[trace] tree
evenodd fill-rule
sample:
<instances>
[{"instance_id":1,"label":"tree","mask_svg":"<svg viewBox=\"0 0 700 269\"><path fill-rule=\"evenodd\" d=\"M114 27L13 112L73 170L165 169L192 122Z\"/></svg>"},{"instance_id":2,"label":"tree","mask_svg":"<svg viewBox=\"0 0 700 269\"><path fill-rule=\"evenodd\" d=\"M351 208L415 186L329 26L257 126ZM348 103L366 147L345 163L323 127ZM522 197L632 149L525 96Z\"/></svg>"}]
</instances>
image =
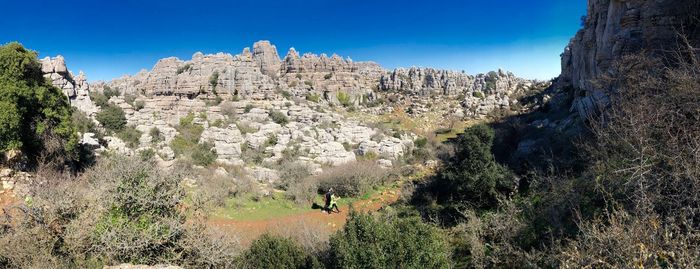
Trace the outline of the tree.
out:
<instances>
[{"instance_id":1,"label":"tree","mask_svg":"<svg viewBox=\"0 0 700 269\"><path fill-rule=\"evenodd\" d=\"M121 108L117 106L113 105L108 105L94 117L99 122L107 129L114 132L117 132L121 130L125 127L127 122L125 114Z\"/></svg>"},{"instance_id":2,"label":"tree","mask_svg":"<svg viewBox=\"0 0 700 269\"><path fill-rule=\"evenodd\" d=\"M53 86L43 77L40 64L37 60L37 53L26 49L19 43L13 42L0 47L0 151L20 149L32 159L45 150L45 137L53 137L62 145L59 150L65 152L76 150L78 139L75 126L71 122L72 112L67 99L60 90Z\"/></svg>"},{"instance_id":3,"label":"tree","mask_svg":"<svg viewBox=\"0 0 700 269\"><path fill-rule=\"evenodd\" d=\"M449 253L446 241L437 228L424 223L418 217L378 219L370 215L351 212L348 221L343 229L332 236L330 240L330 268L450 268Z\"/></svg>"},{"instance_id":4,"label":"tree","mask_svg":"<svg viewBox=\"0 0 700 269\"><path fill-rule=\"evenodd\" d=\"M510 192L514 187L513 177L510 171L496 162L491 150L494 137L494 131L486 125L477 125L467 129L453 141L455 148L454 154L446 161L444 169L440 173L433 187L443 201L454 203L465 203L477 209L489 209L497 206L499 196L503 192Z\"/></svg>"},{"instance_id":5,"label":"tree","mask_svg":"<svg viewBox=\"0 0 700 269\"><path fill-rule=\"evenodd\" d=\"M289 239L265 234L253 242L249 250L243 256L244 268L286 268L290 269L299 268L308 268L309 258L302 248Z\"/></svg>"}]
</instances>

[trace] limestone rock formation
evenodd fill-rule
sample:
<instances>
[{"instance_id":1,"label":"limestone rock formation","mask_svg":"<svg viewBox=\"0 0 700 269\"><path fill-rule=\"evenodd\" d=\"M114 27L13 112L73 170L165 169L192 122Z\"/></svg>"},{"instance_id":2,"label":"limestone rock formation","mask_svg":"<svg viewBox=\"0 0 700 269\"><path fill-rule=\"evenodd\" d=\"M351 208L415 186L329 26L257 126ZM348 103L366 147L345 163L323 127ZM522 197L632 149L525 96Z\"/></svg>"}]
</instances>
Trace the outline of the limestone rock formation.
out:
<instances>
[{"instance_id":1,"label":"limestone rock formation","mask_svg":"<svg viewBox=\"0 0 700 269\"><path fill-rule=\"evenodd\" d=\"M222 53L207 55L198 52L193 55L191 60L185 61L172 57L159 60L151 71L143 71L133 76L126 76L107 83L110 87L118 89L125 93L162 96L180 96L192 99L201 95L206 99L225 98L245 98L261 100L274 94L275 85L272 79L261 72L260 64L255 62L252 52L246 48L240 55L234 55Z\"/></svg>"},{"instance_id":2,"label":"limestone rock formation","mask_svg":"<svg viewBox=\"0 0 700 269\"><path fill-rule=\"evenodd\" d=\"M52 85L62 90L62 91L69 99L71 105L86 113L88 116L93 115L99 110L91 101L89 96L90 86L84 73L81 71L77 77L72 74L68 69L65 62L65 59L60 55L54 58L47 57L41 60L42 68L41 68L45 78L49 79L51 81Z\"/></svg>"},{"instance_id":3,"label":"limestone rock formation","mask_svg":"<svg viewBox=\"0 0 700 269\"><path fill-rule=\"evenodd\" d=\"M318 55L310 53L305 53L301 57L295 49L291 48L282 62L281 69L280 87L288 89L294 96L305 97L310 94L321 96L322 100L335 104L339 104L338 95L348 95L350 103L359 104L362 98L377 88L377 82L380 76L386 71L377 64L372 62L355 62L348 58L343 58L334 53L330 58L325 54Z\"/></svg>"},{"instance_id":4,"label":"limestone rock formation","mask_svg":"<svg viewBox=\"0 0 700 269\"><path fill-rule=\"evenodd\" d=\"M268 41L259 41L253 44L253 58L262 73L271 77L276 78L279 74L281 65L281 61L277 50L275 46Z\"/></svg>"},{"instance_id":5,"label":"limestone rock formation","mask_svg":"<svg viewBox=\"0 0 700 269\"><path fill-rule=\"evenodd\" d=\"M559 80L564 86L569 85L583 92L584 97L580 97L576 100L575 109L580 113L587 113L606 102L605 94L595 87L592 82L601 75L606 73L614 62L625 55L643 50L659 56L676 49L682 44L679 33L684 33L688 38L691 45L700 44L700 23L697 19L700 15L700 2L689 0L589 0L588 5L588 14L583 22L584 26L570 42L562 55L562 73Z\"/></svg>"},{"instance_id":6,"label":"limestone rock formation","mask_svg":"<svg viewBox=\"0 0 700 269\"><path fill-rule=\"evenodd\" d=\"M494 110L499 109L510 109L512 105L517 104L517 97L530 90L532 86L539 82L519 78L511 73L500 70L474 76L452 71L413 67L409 69L396 69L391 73L380 77L379 88L387 92L396 92L417 97L436 95L451 97L463 96L462 103L464 111L460 112L464 116L478 118L484 117ZM421 108L413 108L414 111Z\"/></svg>"}]
</instances>

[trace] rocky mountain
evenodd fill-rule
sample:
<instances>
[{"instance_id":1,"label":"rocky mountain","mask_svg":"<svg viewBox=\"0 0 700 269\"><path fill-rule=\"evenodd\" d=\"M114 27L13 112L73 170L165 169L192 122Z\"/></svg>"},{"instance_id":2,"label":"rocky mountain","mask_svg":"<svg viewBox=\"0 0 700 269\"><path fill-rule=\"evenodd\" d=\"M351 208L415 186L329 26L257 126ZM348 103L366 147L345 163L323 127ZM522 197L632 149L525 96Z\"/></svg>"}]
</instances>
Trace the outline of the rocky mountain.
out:
<instances>
[{"instance_id":1,"label":"rocky mountain","mask_svg":"<svg viewBox=\"0 0 700 269\"><path fill-rule=\"evenodd\" d=\"M124 111L129 127L138 131L138 141L124 141L116 135L95 139L93 134L83 134L83 143L92 145L100 151L110 150L132 155L152 149L163 166L171 166L177 158L178 135L182 135L181 120L186 118L202 130L197 142L202 145L209 145L216 154L216 161L227 165L244 166L249 174L262 183L273 183L280 178L274 165L283 159L301 164L317 174L327 165L335 166L370 156L383 166L390 166L412 151L415 134L382 129L345 117L334 108L359 109L367 113L383 114L408 103L412 116L428 110L436 100L454 105L443 115L465 118L481 118L498 109L508 110L517 106L517 98L541 83L522 79L502 70L472 76L459 72L422 68L386 70L374 62L356 62L348 58L307 53L301 55L292 47L281 60L275 46L267 41L260 41L236 55L224 53L211 54L195 53L189 61L172 57L159 60L152 69L106 82L87 84L84 74L74 77L68 70L62 57L43 59L42 64L45 75L70 98L73 105L93 118L99 109L90 99L90 93L110 90L119 92L118 96L111 97L108 102Z\"/></svg>"},{"instance_id":2,"label":"rocky mountain","mask_svg":"<svg viewBox=\"0 0 700 269\"><path fill-rule=\"evenodd\" d=\"M591 0L588 3L588 16L583 18L583 27L572 40L562 55L562 73L560 77L560 82L582 91L583 97L577 99L574 107L581 116L588 115L599 106L607 103L607 98L602 89L597 89L592 83L595 79L609 71L611 64L625 55L643 50L659 56L664 56L684 45L683 37L687 37L691 45L700 44L699 20L700 14L700 1L687 0Z\"/></svg>"},{"instance_id":3,"label":"rocky mountain","mask_svg":"<svg viewBox=\"0 0 700 269\"><path fill-rule=\"evenodd\" d=\"M398 69L393 71L386 70L374 62L355 62L348 58L341 57L335 54L331 56L306 53L302 55L293 48L289 50L284 58L280 59L276 47L268 41L258 41L253 46L253 50L246 48L238 55L221 53L210 55L195 53L190 60L185 61L175 58L162 59L149 71L144 70L132 76L125 76L109 82L95 85L98 91L104 86L117 89L124 93L148 96L183 96L190 99L213 100L219 98L226 100L278 100L285 95L304 99L310 96L318 96L322 102L337 105L341 104L340 95L344 104L360 105L377 99L387 92L398 92L409 95L421 95L436 94L451 97L464 96L464 103L468 106L468 110L481 112L468 114L472 116L483 116L493 109L510 107L515 101L505 96L514 96L517 91L529 88L534 82L518 78L512 74L502 71L473 76L452 71L423 68Z\"/></svg>"}]
</instances>

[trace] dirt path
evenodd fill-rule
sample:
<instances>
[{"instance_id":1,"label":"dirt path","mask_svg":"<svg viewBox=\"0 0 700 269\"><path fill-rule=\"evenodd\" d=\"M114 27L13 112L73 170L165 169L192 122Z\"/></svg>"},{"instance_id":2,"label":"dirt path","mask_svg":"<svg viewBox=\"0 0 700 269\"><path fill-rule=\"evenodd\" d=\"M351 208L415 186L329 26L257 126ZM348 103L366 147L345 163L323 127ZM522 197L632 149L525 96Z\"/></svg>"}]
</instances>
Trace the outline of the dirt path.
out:
<instances>
[{"instance_id":1,"label":"dirt path","mask_svg":"<svg viewBox=\"0 0 700 269\"><path fill-rule=\"evenodd\" d=\"M241 236L241 245L247 245L264 233L299 223L305 223L314 227L322 227L326 232L331 233L343 227L349 212L349 205L340 208L341 213L334 213L330 214L317 210L273 219L263 220L240 221L222 218L214 218L209 221L210 224L219 228L225 231L231 231ZM355 202L352 205L356 211L367 212L377 211L383 207L397 201L399 197L399 192L396 188L379 193L373 196L368 199Z\"/></svg>"}]
</instances>

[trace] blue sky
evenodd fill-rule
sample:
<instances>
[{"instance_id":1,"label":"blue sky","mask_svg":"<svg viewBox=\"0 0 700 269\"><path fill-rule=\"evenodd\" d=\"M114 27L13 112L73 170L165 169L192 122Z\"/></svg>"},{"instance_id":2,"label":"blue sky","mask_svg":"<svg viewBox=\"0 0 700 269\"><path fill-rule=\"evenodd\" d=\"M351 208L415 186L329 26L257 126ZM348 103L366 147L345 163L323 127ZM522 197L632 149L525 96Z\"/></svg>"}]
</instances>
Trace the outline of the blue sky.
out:
<instances>
[{"instance_id":1,"label":"blue sky","mask_svg":"<svg viewBox=\"0 0 700 269\"><path fill-rule=\"evenodd\" d=\"M300 1L278 0L257 1L247 0L218 1L208 0L189 1L177 0L151 1L144 0L50 1L3 0L0 6L5 11L0 18L0 43L19 41L29 48L38 51L41 57L61 54L65 57L69 68L75 72L83 69L91 81L111 79L126 74L133 74L144 68L151 69L158 59L171 56L187 59L197 50L206 53L225 52L236 54L258 40L269 40L276 45L282 58L291 46L301 52L332 53L348 56L357 61L372 60L387 68L425 66L478 73L503 68L523 77L545 79L557 76L560 70L559 56L570 39L580 27L580 17L586 13L586 0L467 0L399 1L377 0L314 0Z\"/></svg>"}]
</instances>

